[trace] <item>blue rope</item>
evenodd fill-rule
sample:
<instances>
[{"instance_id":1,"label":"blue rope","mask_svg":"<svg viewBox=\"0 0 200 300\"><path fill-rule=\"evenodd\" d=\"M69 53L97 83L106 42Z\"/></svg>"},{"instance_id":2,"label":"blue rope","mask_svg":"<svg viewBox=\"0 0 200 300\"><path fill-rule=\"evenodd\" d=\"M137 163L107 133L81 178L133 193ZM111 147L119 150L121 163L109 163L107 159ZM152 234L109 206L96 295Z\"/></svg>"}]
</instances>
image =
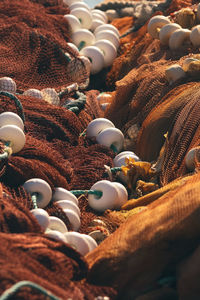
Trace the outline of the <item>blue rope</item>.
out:
<instances>
[{"instance_id":1,"label":"blue rope","mask_svg":"<svg viewBox=\"0 0 200 300\"><path fill-rule=\"evenodd\" d=\"M32 289L34 289L41 293L43 295L47 297L49 297L50 300L61 300L61 299L52 294L52 293L39 285L33 282L29 281L21 281L13 285L8 289L0 296L0 300L5 300L9 299L17 293L20 289L25 287L29 287Z\"/></svg>"}]
</instances>

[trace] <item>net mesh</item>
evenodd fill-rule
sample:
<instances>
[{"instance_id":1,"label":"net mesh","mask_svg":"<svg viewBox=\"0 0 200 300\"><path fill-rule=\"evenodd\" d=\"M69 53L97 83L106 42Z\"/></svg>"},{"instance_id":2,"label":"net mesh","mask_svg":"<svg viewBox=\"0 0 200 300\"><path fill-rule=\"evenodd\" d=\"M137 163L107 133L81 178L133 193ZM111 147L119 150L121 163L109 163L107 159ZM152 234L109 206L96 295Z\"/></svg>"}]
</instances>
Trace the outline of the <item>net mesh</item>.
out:
<instances>
[{"instance_id":1,"label":"net mesh","mask_svg":"<svg viewBox=\"0 0 200 300\"><path fill-rule=\"evenodd\" d=\"M120 293L119 295L125 299L132 299L147 292L158 288L161 284L161 279L172 278L175 286L176 278L176 268L188 255L192 254L195 249L199 244L199 217L200 209L199 186L200 175L198 174L191 177L185 184L180 186L174 190L170 191L148 206L146 210L132 216L111 235L98 246L93 252L89 253L86 257L90 267L89 280L94 283L108 283L112 286L116 286ZM106 266L107 272L103 272Z\"/></svg>"},{"instance_id":2,"label":"net mesh","mask_svg":"<svg viewBox=\"0 0 200 300\"><path fill-rule=\"evenodd\" d=\"M163 164L161 173L160 178L163 185L167 183L180 176L182 176L188 172L185 163L185 157L188 151L192 148L199 145L199 135L200 131L199 126L199 109L198 105L199 99L199 89L195 90L194 96L190 100L174 119L171 128L169 132L168 142L166 146Z\"/></svg>"},{"instance_id":3,"label":"net mesh","mask_svg":"<svg viewBox=\"0 0 200 300\"><path fill-rule=\"evenodd\" d=\"M68 246L51 240L41 235L32 233L20 234L12 234L0 233L0 238L2 243L0 248L1 256L1 263L4 266L0 273L1 284L0 291L1 293L18 281L25 280L33 281L62 299L74 298L75 299L93 299L98 296L114 296L114 292L111 288L99 287L87 283L85 280L87 273L87 267L86 263L80 255L75 250ZM35 289L25 288L19 291L9 299L27 299L31 297L31 299L45 299L47 298L36 291Z\"/></svg>"},{"instance_id":4,"label":"net mesh","mask_svg":"<svg viewBox=\"0 0 200 300\"><path fill-rule=\"evenodd\" d=\"M121 212L96 213L88 205L87 196L81 196L78 201L81 212L81 223L80 232L87 233L99 226L94 226L96 217L106 225L102 230L111 236L92 253L88 255L87 261L68 245L48 239L30 212L33 205L29 195L21 187L25 181L34 177L38 177L48 182L52 188L61 187L68 189L88 189L98 180L107 179L104 165L113 166L114 153L106 147L99 145L92 139L88 139L82 134L91 120L103 116L97 97L98 91L92 90L85 92L86 104L75 114L67 109L68 100L73 101L77 99L75 93L66 94L61 98L60 105L52 105L42 100L21 93L30 88L42 89L54 88L58 93L72 83L85 84L89 78L86 67L80 58L66 43L71 41L69 24L62 15L69 13L69 8L60 0L28 0L18 1L1 0L0 5L0 57L0 76L8 76L15 80L19 99L24 108L26 142L25 147L18 153L11 156L8 160L0 163L1 184L0 189L0 235L1 245L0 249L2 269L0 273L0 293L20 280L32 280L63 299L92 299L105 295L114 300L116 294L115 290L102 286L109 285L119 290L118 298L133 297L145 293L148 288L156 290L159 276L174 275L176 266L198 246L199 211L199 175L193 176L187 185L168 193L154 202L144 211L131 217L125 222L125 218ZM164 141L163 134L169 131L169 143L166 149L164 164L160 179L163 185L186 173L184 162L187 151L195 145L199 145L198 102L199 83L191 83L184 79L170 86L165 79L165 69L173 63L178 62L180 58L198 50L186 46L176 52L162 46L146 33L147 23L139 31L122 38L117 59L107 75L105 70L98 84L116 90L111 93L112 99L105 115L126 133L132 125L142 126L136 145L138 154L144 159L151 160L156 158ZM49 215L58 217L66 224L68 229L72 229L69 219L56 203L51 202L46 209ZM0 112L11 111L20 114L20 110L8 96L0 94ZM113 21L123 35L136 21L132 16ZM25 288L12 299L43 299L35 290ZM168 14L179 8L191 5L191 1L179 1L175 0L164 14ZM89 273L90 281L102 285L98 287L88 282L88 261L91 269ZM95 86L95 75L89 87ZM0 143L0 154L4 150ZM191 101L191 93L196 94ZM110 234L118 228L114 235Z\"/></svg>"},{"instance_id":5,"label":"net mesh","mask_svg":"<svg viewBox=\"0 0 200 300\"><path fill-rule=\"evenodd\" d=\"M45 7L41 4L46 1L34 1L34 3L28 0L20 1L13 1L3 0L0 4L0 15L1 13L0 30L1 43L0 52L1 59L0 66L0 76L8 76L15 80L17 84L18 90L22 90L30 88L36 88L40 89L45 87L58 88L58 89L75 81L81 83L85 82L87 75L84 65L71 48L66 43L71 41L70 36L71 35L69 25L65 18L61 14L65 14L69 13L69 8L60 5L58 1L50 1L49 5L55 5ZM66 53L72 58L70 63L65 53ZM54 8L54 14L50 13L49 8Z\"/></svg>"},{"instance_id":6,"label":"net mesh","mask_svg":"<svg viewBox=\"0 0 200 300\"><path fill-rule=\"evenodd\" d=\"M179 86L173 88L167 95L163 97L160 101L149 113L146 118L142 123L141 129L138 135L137 146L136 152L140 154L141 159L145 160L150 161L156 160L158 156L162 146L165 141L165 135L171 127L174 120L177 116L180 111L190 102L191 98L191 93L198 93L199 87L199 83L191 83L183 84Z\"/></svg>"}]
</instances>

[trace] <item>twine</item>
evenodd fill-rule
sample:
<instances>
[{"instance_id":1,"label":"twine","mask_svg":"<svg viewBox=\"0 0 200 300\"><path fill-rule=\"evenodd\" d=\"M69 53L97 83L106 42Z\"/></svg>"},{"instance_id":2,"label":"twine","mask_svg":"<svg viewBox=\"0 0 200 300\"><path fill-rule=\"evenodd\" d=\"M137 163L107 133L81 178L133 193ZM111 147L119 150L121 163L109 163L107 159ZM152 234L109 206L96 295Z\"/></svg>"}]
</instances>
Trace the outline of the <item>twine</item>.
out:
<instances>
[{"instance_id":1,"label":"twine","mask_svg":"<svg viewBox=\"0 0 200 300\"><path fill-rule=\"evenodd\" d=\"M25 122L25 117L23 107L20 101L16 96L11 93L2 91L0 91L0 95L2 95L8 97L12 100L14 101L16 107L19 112L19 116L20 116L24 124Z\"/></svg>"},{"instance_id":2,"label":"twine","mask_svg":"<svg viewBox=\"0 0 200 300\"><path fill-rule=\"evenodd\" d=\"M33 282L29 281L21 281L13 285L5 291L4 292L0 297L0 300L5 300L9 299L15 295L20 289L25 287L29 287L32 289L34 289L41 293L43 295L47 297L51 300L61 300L61 299L52 294L52 293L41 286Z\"/></svg>"},{"instance_id":3,"label":"twine","mask_svg":"<svg viewBox=\"0 0 200 300\"><path fill-rule=\"evenodd\" d=\"M86 194L91 194L97 196L97 198L101 198L103 194L103 192L99 190L71 190L70 192L75 195Z\"/></svg>"}]
</instances>

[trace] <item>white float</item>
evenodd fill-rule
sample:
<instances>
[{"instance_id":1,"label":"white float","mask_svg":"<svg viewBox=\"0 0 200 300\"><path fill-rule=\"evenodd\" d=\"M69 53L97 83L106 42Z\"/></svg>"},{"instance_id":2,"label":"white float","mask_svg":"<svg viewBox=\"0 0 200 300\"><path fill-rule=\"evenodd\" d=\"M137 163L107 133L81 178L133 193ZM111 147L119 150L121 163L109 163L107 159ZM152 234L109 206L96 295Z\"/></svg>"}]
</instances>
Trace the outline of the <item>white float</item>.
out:
<instances>
[{"instance_id":1,"label":"white float","mask_svg":"<svg viewBox=\"0 0 200 300\"><path fill-rule=\"evenodd\" d=\"M23 186L25 190L31 194L38 194L37 201L37 205L39 208L43 208L47 206L51 200L52 196L52 191L50 185L45 181L39 178L33 178L31 179L26 181Z\"/></svg>"}]
</instances>

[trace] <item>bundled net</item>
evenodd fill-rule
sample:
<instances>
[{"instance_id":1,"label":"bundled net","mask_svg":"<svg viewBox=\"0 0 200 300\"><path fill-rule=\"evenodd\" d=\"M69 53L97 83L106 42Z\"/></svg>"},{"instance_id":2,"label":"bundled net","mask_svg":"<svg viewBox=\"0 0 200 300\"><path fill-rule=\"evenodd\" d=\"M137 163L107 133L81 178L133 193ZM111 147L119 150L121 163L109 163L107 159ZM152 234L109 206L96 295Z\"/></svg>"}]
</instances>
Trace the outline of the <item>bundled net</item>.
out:
<instances>
[{"instance_id":1,"label":"bundled net","mask_svg":"<svg viewBox=\"0 0 200 300\"><path fill-rule=\"evenodd\" d=\"M0 27L1 46L0 49L1 60L0 67L0 76L7 76L13 78L16 82L19 90L24 90L30 88L36 88L41 89L47 87L55 88L59 89L73 82L84 83L87 78L87 72L84 65L74 52L66 43L70 41L70 32L69 25L63 15L69 13L69 7L62 7L62 16L60 11L50 14L48 10L50 7L45 8L42 4L44 1L33 2L28 0L20 1L12 1L6 0L0 2L0 12L1 16ZM56 3L58 1L53 1L52 4Z\"/></svg>"},{"instance_id":2,"label":"bundled net","mask_svg":"<svg viewBox=\"0 0 200 300\"><path fill-rule=\"evenodd\" d=\"M188 53L188 49L180 49L180 51L171 53L166 47L160 47L160 43L158 41L154 41L147 32L147 26L149 19L138 25L145 24L138 30L136 30L124 37L123 36L127 32L132 29L137 28L137 19L133 16L134 17L129 17L115 20L111 23L114 25L120 30L122 37L120 43L119 56L115 60L111 69L108 73L106 80L109 89L114 89L117 81L122 79L126 75L134 68L138 68L141 64L150 62L157 61L163 58L175 60ZM178 1L176 0L171 2L169 8L162 11L158 11L152 15L161 14L168 15L173 12L182 8L191 6L192 1Z\"/></svg>"},{"instance_id":3,"label":"bundled net","mask_svg":"<svg viewBox=\"0 0 200 300\"><path fill-rule=\"evenodd\" d=\"M199 267L200 253L200 249L198 246L195 251L179 266L178 270L178 274L177 287L180 297L180 299L186 300L190 297L195 300L198 299L200 291L196 280L199 276L199 270L198 265Z\"/></svg>"},{"instance_id":4,"label":"bundled net","mask_svg":"<svg viewBox=\"0 0 200 300\"><path fill-rule=\"evenodd\" d=\"M199 145L200 141L199 130L199 109L198 105L199 99L199 90L197 89L193 97L182 109L174 120L169 132L168 140L166 144L163 163L160 178L163 185L182 175L186 174L188 171L185 164L185 157L188 151L192 148Z\"/></svg>"},{"instance_id":5,"label":"bundled net","mask_svg":"<svg viewBox=\"0 0 200 300\"><path fill-rule=\"evenodd\" d=\"M100 244L93 252L89 253L86 257L90 267L90 271L89 276L90 282L101 284L109 283L110 286L116 287L119 291L119 295L125 299L140 299L139 296L147 293L151 294L165 286L172 288L172 295L176 295L176 290L173 294L173 289L176 289L176 282L178 275L176 277L176 270L180 263L187 257L192 254L199 244L199 222L198 222L200 211L199 184L200 176L198 174L190 177L179 186L163 195L146 207L146 210L132 216L123 224L109 237ZM163 300L167 294L163 291ZM198 290L196 280L194 286ZM182 300L184 292L182 292ZM106 267L107 272L104 271Z\"/></svg>"},{"instance_id":6,"label":"bundled net","mask_svg":"<svg viewBox=\"0 0 200 300\"><path fill-rule=\"evenodd\" d=\"M114 300L115 293L112 288L98 287L87 283L85 279L88 271L86 262L83 259L75 250L70 247L59 242L52 241L40 234L29 233L23 234L12 234L0 233L1 245L1 264L4 266L0 273L1 282L0 293L4 292L8 288L17 282L23 281L24 280L33 282L54 295L60 299L94 299L99 296L103 297L104 296L112 297ZM15 294L8 299L47 299L47 296L32 287L25 286L14 293Z\"/></svg>"},{"instance_id":7,"label":"bundled net","mask_svg":"<svg viewBox=\"0 0 200 300\"><path fill-rule=\"evenodd\" d=\"M199 83L191 82L186 84L175 87L165 96L162 99L149 113L146 118L142 123L141 131L140 129L138 136L136 152L140 154L141 159L145 160L150 161L156 160L158 156L162 146L166 140L165 136L171 127L173 122L177 118L178 114L191 100L191 93L198 94L199 88Z\"/></svg>"},{"instance_id":8,"label":"bundled net","mask_svg":"<svg viewBox=\"0 0 200 300\"><path fill-rule=\"evenodd\" d=\"M89 189L96 182L101 179L108 179L105 170L104 165L113 165L114 153L106 147L96 144L96 142L88 139L80 135L85 129L89 121L98 116L98 104L95 98L96 94L95 90L87 93L88 99L86 107L77 115L63 107L59 107L51 105L40 99L32 98L25 96L17 95L24 107L26 135L26 143L23 149L18 153L11 156L8 161L2 161L1 166L1 182L14 193L23 185L26 180L33 178L40 178L49 183L52 189L55 187L62 187L69 190L76 189ZM82 206L87 208L80 218L85 221L82 227L84 231L91 220L97 215L93 210L89 209L87 199L83 198L80 202L80 207ZM50 214L55 216L59 216L66 224L70 228L70 224L68 219L61 209L53 203L50 203L47 209ZM7 111L18 112L12 99L5 96L1 96L1 112ZM29 198L29 206L31 202Z\"/></svg>"},{"instance_id":9,"label":"bundled net","mask_svg":"<svg viewBox=\"0 0 200 300\"><path fill-rule=\"evenodd\" d=\"M3 0L0 4L0 34L1 40L0 53L1 57L0 76L8 76L14 79L17 85L17 97L22 104L25 123L26 144L22 150L0 163L1 184L0 189L0 219L1 261L4 266L0 275L1 285L1 293L16 283L24 280L33 281L62 299L94 299L99 296L107 296L114 299L118 290L118 299L128 299L139 296L148 299L153 295L168 295L172 299L180 292L175 286L177 265L194 251L198 245L199 211L199 174L190 178L185 186L171 190L148 206L141 213L120 211L98 213L89 207L87 197L82 195L78 200L81 213L81 223L80 232L89 233L93 230L99 230L107 239L87 257L87 261L77 252L67 244L56 242L46 237L30 211L33 207L32 200L22 187L25 181L32 178L41 178L49 183L53 191L56 186L68 189L90 189L93 184L102 179L108 179L104 165L113 166L114 151L97 144L95 140L85 137L84 132L89 122L95 118L104 116L97 98L99 91L92 90L82 93L76 91L64 93L72 83L77 83L77 89L87 85L89 76L87 67L81 59L69 46L71 32L68 24L63 15L69 13L69 8L60 0L27 0L14 2ZM151 160L156 158L164 142L163 135L168 131L169 144L165 148L165 158L160 179L163 185L186 173L183 161L188 150L199 143L198 108L197 106L199 83L187 82L192 79L183 79L172 85L168 84L165 75L165 69L195 49L184 47L175 53L151 38L146 32L147 22L139 31L122 38L119 55L106 78L107 86L112 89L116 87L105 115L126 133L131 125L138 125L136 132L142 125L138 140L135 132L135 142L136 150L142 159ZM43 89L52 88L56 90L59 101L55 105L22 93L29 88ZM13 299L42 299L47 297L31 285L22 287L14 294ZM9 95L0 93L0 113L10 111L22 115L22 112ZM51 201L45 209L50 216L58 216L66 225L69 230L73 230L68 218L58 205ZM135 23L135 18L129 17L114 22L123 34ZM167 14L180 7L190 5L192 1L173 1ZM159 280L170 276L172 284L168 288L163 287ZM77 109L70 111L70 104L79 103ZM195 98L191 101L191 91L196 92ZM0 142L0 155L4 145ZM82 96L85 101L79 101Z\"/></svg>"}]
</instances>

